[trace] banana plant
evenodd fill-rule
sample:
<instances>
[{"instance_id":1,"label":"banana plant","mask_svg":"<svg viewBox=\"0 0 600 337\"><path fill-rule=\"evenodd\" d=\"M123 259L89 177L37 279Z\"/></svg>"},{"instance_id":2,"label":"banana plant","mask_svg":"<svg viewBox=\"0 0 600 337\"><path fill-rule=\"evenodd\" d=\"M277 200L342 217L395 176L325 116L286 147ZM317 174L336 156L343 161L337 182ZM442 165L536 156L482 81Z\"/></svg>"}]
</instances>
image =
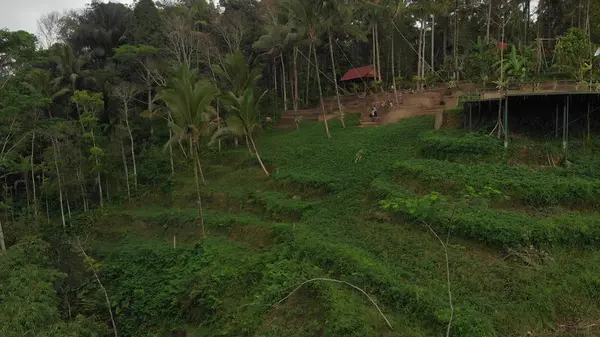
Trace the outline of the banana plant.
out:
<instances>
[{"instance_id":1,"label":"banana plant","mask_svg":"<svg viewBox=\"0 0 600 337\"><path fill-rule=\"evenodd\" d=\"M513 45L510 52L505 59L497 62L496 66L500 68L504 73L507 83L514 82L518 84L524 83L528 80L530 71L531 69L529 60L524 56L517 53L516 47Z\"/></svg>"}]
</instances>

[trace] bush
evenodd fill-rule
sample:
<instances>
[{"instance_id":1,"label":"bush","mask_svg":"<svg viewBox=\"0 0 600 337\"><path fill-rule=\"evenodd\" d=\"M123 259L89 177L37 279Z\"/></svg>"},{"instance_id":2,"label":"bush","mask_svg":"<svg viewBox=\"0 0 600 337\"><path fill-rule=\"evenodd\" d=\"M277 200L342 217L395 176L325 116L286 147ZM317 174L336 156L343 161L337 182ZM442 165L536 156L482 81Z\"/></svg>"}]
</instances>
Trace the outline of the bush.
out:
<instances>
[{"instance_id":1,"label":"bush","mask_svg":"<svg viewBox=\"0 0 600 337\"><path fill-rule=\"evenodd\" d=\"M523 213L490 209L486 203L477 205L474 200L459 202L450 200L432 191L430 195L423 197L408 197L387 199L381 201L382 207L392 213L400 214L405 218L427 221L432 227L440 230L444 233L449 231L458 235L501 247L514 247L534 245L564 244L575 246L600 246L600 219L595 216L576 213L535 219Z\"/></svg>"},{"instance_id":2,"label":"bush","mask_svg":"<svg viewBox=\"0 0 600 337\"><path fill-rule=\"evenodd\" d=\"M299 220L304 212L308 209L312 207L312 203L309 203L292 199L283 193L270 191L255 191L252 195L258 203L264 207L267 213L268 213L274 218L278 220L284 220L288 218L291 218L295 220Z\"/></svg>"},{"instance_id":3,"label":"bush","mask_svg":"<svg viewBox=\"0 0 600 337\"><path fill-rule=\"evenodd\" d=\"M56 337L69 336L94 337L106 335L106 327L98 320L81 316L74 312L76 319L68 321L63 320L59 304L62 300L58 296L55 287L67 276L51 266L51 250L49 244L37 237L23 237L21 241L9 248L5 255L0 255L0 297L0 335L4 337L19 337L29 335Z\"/></svg>"},{"instance_id":4,"label":"bush","mask_svg":"<svg viewBox=\"0 0 600 337\"><path fill-rule=\"evenodd\" d=\"M502 164L490 164L466 165L444 161L415 159L395 163L397 177L407 177L450 193L458 193L467 185L479 188L487 186L500 190L505 194L525 205L539 207L559 205L595 207L600 200L600 180L565 176L565 170L557 168L535 171L525 167L515 167Z\"/></svg>"},{"instance_id":5,"label":"bush","mask_svg":"<svg viewBox=\"0 0 600 337\"><path fill-rule=\"evenodd\" d=\"M486 134L454 132L457 130L448 131L445 130L441 131L431 132L426 132L422 140L423 144L420 149L422 157L443 160L463 160L468 159L473 160L475 159L480 160L486 157L495 156L502 152L502 148L499 142Z\"/></svg>"},{"instance_id":6,"label":"bush","mask_svg":"<svg viewBox=\"0 0 600 337\"><path fill-rule=\"evenodd\" d=\"M367 252L355 247L323 241L314 235L298 238L299 254L299 258L306 259L329 271L333 278L345 280L362 288L368 293L375 296L375 300L386 305L391 308L404 308L418 319L428 326L438 330L445 329L450 315L443 314L448 310L447 298L440 294L445 294L443 289L424 289L412 284L400 281L408 275L393 273L377 259L373 257ZM461 323L452 326L453 336L490 336L494 334L490 323L481 313L465 304L461 305L455 305L455 313L462 313L454 318Z\"/></svg>"}]
</instances>

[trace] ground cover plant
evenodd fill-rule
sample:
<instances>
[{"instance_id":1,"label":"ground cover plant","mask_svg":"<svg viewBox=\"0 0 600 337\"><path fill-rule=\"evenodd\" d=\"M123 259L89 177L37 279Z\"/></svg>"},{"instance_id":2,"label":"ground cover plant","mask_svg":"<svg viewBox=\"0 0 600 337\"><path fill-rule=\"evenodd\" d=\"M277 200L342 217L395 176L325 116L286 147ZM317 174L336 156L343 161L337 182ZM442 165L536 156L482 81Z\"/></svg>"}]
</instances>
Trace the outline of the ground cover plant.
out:
<instances>
[{"instance_id":1,"label":"ground cover plant","mask_svg":"<svg viewBox=\"0 0 600 337\"><path fill-rule=\"evenodd\" d=\"M138 1L92 2L79 10L50 13L40 18L37 34L0 26L0 336L168 337L225 336L405 336L414 337L445 336L600 336L600 213L600 168L596 94L600 80L599 60L594 52L600 40L598 1L539 1L534 15L529 1L328 1L318 0ZM481 91L539 91L551 87L580 91L572 96L568 147L562 148L557 120L535 105L525 119L511 119L508 149L499 138L505 123L490 108L486 119L479 108L470 133L459 128L468 117L462 104L482 98ZM346 81L353 68L365 66L367 76ZM373 104L381 106L376 122L364 121ZM543 129L542 138L528 138L525 128ZM31 9L13 5L8 16L32 18L12 13ZM590 114L580 112L588 98Z\"/></svg>"}]
</instances>

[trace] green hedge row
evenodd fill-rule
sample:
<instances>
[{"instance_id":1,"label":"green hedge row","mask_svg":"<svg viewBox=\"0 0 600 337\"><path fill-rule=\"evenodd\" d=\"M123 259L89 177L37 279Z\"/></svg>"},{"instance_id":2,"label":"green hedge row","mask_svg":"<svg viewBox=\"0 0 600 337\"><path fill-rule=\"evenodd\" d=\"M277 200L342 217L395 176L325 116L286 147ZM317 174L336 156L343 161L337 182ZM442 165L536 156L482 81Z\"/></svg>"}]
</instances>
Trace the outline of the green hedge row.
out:
<instances>
[{"instance_id":1,"label":"green hedge row","mask_svg":"<svg viewBox=\"0 0 600 337\"><path fill-rule=\"evenodd\" d=\"M451 233L481 241L490 244L510 247L532 245L561 244L576 246L595 246L600 247L600 216L594 215L586 215L575 213L538 219L532 218L523 213L494 210L482 207L472 207L467 209L447 210L434 217L432 223L435 227L451 231ZM449 205L448 208L455 208L457 205Z\"/></svg>"},{"instance_id":2,"label":"green hedge row","mask_svg":"<svg viewBox=\"0 0 600 337\"><path fill-rule=\"evenodd\" d=\"M441 131L427 132L423 137L420 152L423 157L427 158L445 160L472 159L476 159L480 160L485 157L496 156L503 153L501 144L493 138L484 134L457 132L461 130L439 130Z\"/></svg>"},{"instance_id":3,"label":"green hedge row","mask_svg":"<svg viewBox=\"0 0 600 337\"><path fill-rule=\"evenodd\" d=\"M297 220L301 218L304 212L312 207L313 203L294 199L281 192L269 191L254 191L252 194L258 204L262 206L270 216L278 220L284 220L290 218Z\"/></svg>"},{"instance_id":4,"label":"green hedge row","mask_svg":"<svg viewBox=\"0 0 600 337\"><path fill-rule=\"evenodd\" d=\"M299 254L298 258L302 260L309 260L331 273L332 277L342 279L361 287L368 293L375 296L376 301L396 310L400 310L413 315L425 323L432 329L444 332L450 315L447 300L443 290L439 289L439 293L410 284L401 281L402 276L392 272L375 258L370 257L369 253L348 245L326 242L312 234L304 236L297 235L296 240L301 241L297 245L299 249L295 254ZM455 315L452 326L452 336L495 336L494 330L491 323L482 313L466 304L455 304Z\"/></svg>"},{"instance_id":5,"label":"green hedge row","mask_svg":"<svg viewBox=\"0 0 600 337\"><path fill-rule=\"evenodd\" d=\"M535 171L525 167L515 167L502 164L491 164L465 165L457 163L427 159L415 159L395 163L394 167L397 177L402 178L416 179L431 186L433 190L438 190L457 193L463 190L465 185L481 188L488 186L498 189L524 205L539 207L558 205L580 206L595 207L600 201L600 180L565 175L565 170L558 168Z\"/></svg>"}]
</instances>

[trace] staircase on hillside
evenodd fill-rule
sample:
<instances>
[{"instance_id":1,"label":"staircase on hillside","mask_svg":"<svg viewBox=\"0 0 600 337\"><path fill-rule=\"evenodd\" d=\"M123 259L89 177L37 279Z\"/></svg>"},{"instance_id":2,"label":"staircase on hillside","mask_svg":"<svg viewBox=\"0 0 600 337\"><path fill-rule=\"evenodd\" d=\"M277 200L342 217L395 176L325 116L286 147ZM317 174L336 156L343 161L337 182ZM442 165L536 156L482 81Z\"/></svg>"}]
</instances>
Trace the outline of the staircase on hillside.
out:
<instances>
[{"instance_id":1,"label":"staircase on hillside","mask_svg":"<svg viewBox=\"0 0 600 337\"><path fill-rule=\"evenodd\" d=\"M370 126L394 123L402 119L422 115L433 115L441 113L447 107L452 107L455 100L452 96L446 95L447 88L437 88L418 93L408 94L398 94L399 100L401 99L401 103L397 105L393 92L385 93L378 93L367 95L352 94L341 96L340 100L345 113L356 113L361 113L360 126ZM292 111L287 111L283 113L277 127L280 128L291 128L295 127L295 122L297 118L301 118L301 122L322 120L322 113L320 107L312 109L303 109L296 112ZM328 119L334 117L338 111L337 101L335 97L324 100L324 104ZM369 114L374 103L378 111L378 121L372 122ZM440 104L443 100L445 105ZM389 104L391 101L391 108Z\"/></svg>"}]
</instances>

